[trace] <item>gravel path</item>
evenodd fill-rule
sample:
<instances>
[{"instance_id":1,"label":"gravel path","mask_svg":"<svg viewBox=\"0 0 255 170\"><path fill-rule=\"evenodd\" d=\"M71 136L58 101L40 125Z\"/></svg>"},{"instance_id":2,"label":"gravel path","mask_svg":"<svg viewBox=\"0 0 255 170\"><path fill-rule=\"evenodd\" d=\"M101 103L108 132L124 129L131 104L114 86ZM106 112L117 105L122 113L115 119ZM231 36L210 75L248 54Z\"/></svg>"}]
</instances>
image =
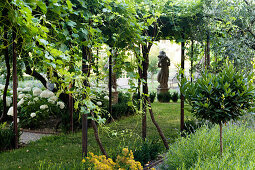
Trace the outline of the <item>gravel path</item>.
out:
<instances>
[{"instance_id":1,"label":"gravel path","mask_svg":"<svg viewBox=\"0 0 255 170\"><path fill-rule=\"evenodd\" d=\"M20 137L20 141L18 142L25 144L27 144L31 142L31 141L35 141L38 140L44 136L48 136L51 134L44 134L36 133L26 132L22 132L22 135Z\"/></svg>"}]
</instances>

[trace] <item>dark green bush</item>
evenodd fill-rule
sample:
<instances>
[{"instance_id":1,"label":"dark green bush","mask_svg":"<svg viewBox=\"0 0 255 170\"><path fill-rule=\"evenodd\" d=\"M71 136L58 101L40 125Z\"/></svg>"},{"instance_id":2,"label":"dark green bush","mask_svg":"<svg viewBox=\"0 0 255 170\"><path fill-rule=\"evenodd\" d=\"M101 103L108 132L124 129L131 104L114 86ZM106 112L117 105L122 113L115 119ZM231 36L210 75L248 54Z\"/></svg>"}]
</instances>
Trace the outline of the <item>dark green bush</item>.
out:
<instances>
[{"instance_id":1,"label":"dark green bush","mask_svg":"<svg viewBox=\"0 0 255 170\"><path fill-rule=\"evenodd\" d=\"M170 102L171 97L171 93L169 92L165 93L161 93L157 94L157 98L159 102Z\"/></svg>"},{"instance_id":2,"label":"dark green bush","mask_svg":"<svg viewBox=\"0 0 255 170\"><path fill-rule=\"evenodd\" d=\"M173 92L172 96L171 97L171 98L173 102L177 102L179 98L179 96L178 92Z\"/></svg>"},{"instance_id":3,"label":"dark green bush","mask_svg":"<svg viewBox=\"0 0 255 170\"><path fill-rule=\"evenodd\" d=\"M14 148L15 144L14 146L14 138L15 136L12 126L9 127L8 128L6 123L2 123L1 125L0 123L0 152L4 150L10 149Z\"/></svg>"},{"instance_id":4,"label":"dark green bush","mask_svg":"<svg viewBox=\"0 0 255 170\"><path fill-rule=\"evenodd\" d=\"M201 78L200 78L195 82L190 82L186 79L183 79L182 84L181 90L183 93L185 98L189 103L192 107L192 111L197 118L205 119L218 124L226 122L230 120L235 119L244 114L243 110L247 109L251 107L254 96L254 87L252 82L253 78L253 73L247 74L243 72L238 72L232 64L226 64L224 69L220 73L216 74L206 72L201 74Z\"/></svg>"},{"instance_id":5,"label":"dark green bush","mask_svg":"<svg viewBox=\"0 0 255 170\"><path fill-rule=\"evenodd\" d=\"M130 97L131 97L129 93L127 93L119 92L118 97L118 103L112 105L112 118L117 119L123 116L127 116L132 115L136 112L135 111L132 107L133 106L129 106L128 102L130 102ZM108 110L108 106L109 108L108 104L106 109Z\"/></svg>"},{"instance_id":6,"label":"dark green bush","mask_svg":"<svg viewBox=\"0 0 255 170\"><path fill-rule=\"evenodd\" d=\"M193 118L191 119L185 119L184 126L184 131L185 135L193 133L198 129L201 127L207 125L205 126L211 127L214 125L208 121L206 121L202 119L197 119Z\"/></svg>"},{"instance_id":7,"label":"dark green bush","mask_svg":"<svg viewBox=\"0 0 255 170\"><path fill-rule=\"evenodd\" d=\"M155 92L151 92L149 98L150 98L150 102L153 103L155 99L156 95L156 93Z\"/></svg>"},{"instance_id":8,"label":"dark green bush","mask_svg":"<svg viewBox=\"0 0 255 170\"><path fill-rule=\"evenodd\" d=\"M248 109L253 105L254 95L255 92L253 83L254 75L251 71L251 73L237 71L231 63L226 63L222 72L215 74L206 72L201 74L201 77L195 82L188 82L187 78L183 78L181 82L181 91L186 99L192 107L192 113L198 118L204 119L209 121L220 125L220 134L222 134L222 124L227 122L231 120L235 120L244 114L244 110ZM221 147L221 155L222 153L222 140L220 137Z\"/></svg>"},{"instance_id":9,"label":"dark green bush","mask_svg":"<svg viewBox=\"0 0 255 170\"><path fill-rule=\"evenodd\" d=\"M142 141L142 143L137 143L137 144L134 150L134 158L135 160L140 162L143 166L147 163L152 160L155 160L159 154L160 153L162 152L164 148L162 146L158 140L144 140L146 141Z\"/></svg>"}]
</instances>

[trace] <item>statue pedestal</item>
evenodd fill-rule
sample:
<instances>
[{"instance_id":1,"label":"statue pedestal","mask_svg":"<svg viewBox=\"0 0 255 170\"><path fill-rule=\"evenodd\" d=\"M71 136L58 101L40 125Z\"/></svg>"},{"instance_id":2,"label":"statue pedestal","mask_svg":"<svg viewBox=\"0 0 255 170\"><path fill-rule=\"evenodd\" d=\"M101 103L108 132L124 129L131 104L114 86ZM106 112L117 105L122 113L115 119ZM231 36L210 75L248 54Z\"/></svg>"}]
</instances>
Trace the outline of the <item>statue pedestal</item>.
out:
<instances>
[{"instance_id":1,"label":"statue pedestal","mask_svg":"<svg viewBox=\"0 0 255 170\"><path fill-rule=\"evenodd\" d=\"M170 88L157 88L157 94L168 93L168 92Z\"/></svg>"}]
</instances>

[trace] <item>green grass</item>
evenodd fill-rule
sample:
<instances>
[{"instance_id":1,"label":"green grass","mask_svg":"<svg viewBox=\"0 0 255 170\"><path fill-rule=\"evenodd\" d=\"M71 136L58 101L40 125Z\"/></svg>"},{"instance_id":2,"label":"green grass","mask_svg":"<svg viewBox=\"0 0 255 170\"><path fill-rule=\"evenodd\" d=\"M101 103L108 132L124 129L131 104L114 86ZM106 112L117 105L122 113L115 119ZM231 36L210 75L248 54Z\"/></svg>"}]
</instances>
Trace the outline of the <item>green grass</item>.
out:
<instances>
[{"instance_id":1,"label":"green grass","mask_svg":"<svg viewBox=\"0 0 255 170\"><path fill-rule=\"evenodd\" d=\"M74 134L45 137L38 141L34 142L23 148L19 149L0 153L0 169L36 169L39 165L41 161L59 163L80 162L81 158L81 133L79 132ZM106 150L111 156L116 154L116 148L130 146L135 143L134 141L138 140L141 135L141 115L136 115L134 116L126 117L115 122L99 128L100 137ZM169 143L173 143L179 135L180 109L180 103L156 103L151 104L157 121L168 139ZM88 151L97 154L101 154L95 140L92 129L89 129L88 134ZM148 123L147 134L149 139L159 138L157 131L150 119L149 113L147 117ZM185 115L190 117L190 112Z\"/></svg>"},{"instance_id":2,"label":"green grass","mask_svg":"<svg viewBox=\"0 0 255 170\"><path fill-rule=\"evenodd\" d=\"M213 126L212 129L206 127L202 127L195 133L185 138L179 139L176 143L172 144L166 156L164 163L161 168L167 170L176 169L185 170L189 169L200 170L208 169L212 170L217 169L225 170L227 169L231 170L244 169L255 169L255 145L254 141L255 135L255 131L243 123L238 124L236 123L229 123L223 126L223 151L222 156L220 156L219 129L218 125Z\"/></svg>"}]
</instances>

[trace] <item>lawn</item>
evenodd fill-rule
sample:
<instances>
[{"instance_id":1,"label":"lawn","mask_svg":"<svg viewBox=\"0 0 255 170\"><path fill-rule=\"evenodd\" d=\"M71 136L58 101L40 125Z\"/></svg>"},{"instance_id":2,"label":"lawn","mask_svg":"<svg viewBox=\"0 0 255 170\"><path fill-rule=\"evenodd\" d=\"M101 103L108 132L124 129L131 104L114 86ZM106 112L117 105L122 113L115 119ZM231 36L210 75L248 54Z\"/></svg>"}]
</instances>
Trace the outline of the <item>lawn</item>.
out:
<instances>
[{"instance_id":1,"label":"lawn","mask_svg":"<svg viewBox=\"0 0 255 170\"><path fill-rule=\"evenodd\" d=\"M65 163L81 161L81 133L79 132L74 134L63 134L56 136L45 137L38 141L32 143L25 147L15 150L0 153L0 169L34 169L38 167L42 161L46 162ZM134 116L126 117L100 128L99 129L100 136L104 146L110 156L114 154L118 148L132 146L135 142L135 141L140 139L141 129L141 115L136 115ZM152 108L155 114L156 119L168 139L169 143L173 143L179 135L180 109L180 103L159 103L157 102L152 104ZM88 136L88 144L89 142L88 150L93 153L100 154L100 151L94 138L92 129L89 129ZM150 139L160 138L156 129L148 116L148 127L147 132L149 140ZM186 116L191 117L190 113L186 112Z\"/></svg>"}]
</instances>

